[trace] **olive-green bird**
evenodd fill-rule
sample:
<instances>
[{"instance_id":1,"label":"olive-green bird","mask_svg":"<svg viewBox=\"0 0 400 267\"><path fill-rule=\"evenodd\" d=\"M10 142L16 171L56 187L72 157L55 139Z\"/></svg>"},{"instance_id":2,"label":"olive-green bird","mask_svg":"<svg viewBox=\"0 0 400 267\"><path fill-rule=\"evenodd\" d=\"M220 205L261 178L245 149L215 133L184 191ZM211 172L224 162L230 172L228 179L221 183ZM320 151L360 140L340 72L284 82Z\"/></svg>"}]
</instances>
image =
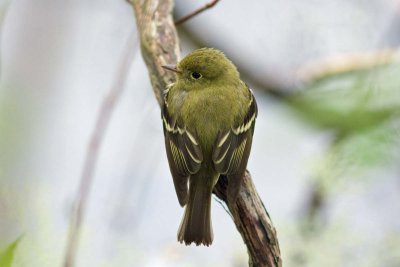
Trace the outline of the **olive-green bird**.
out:
<instances>
[{"instance_id":1,"label":"olive-green bird","mask_svg":"<svg viewBox=\"0 0 400 267\"><path fill-rule=\"evenodd\" d=\"M257 112L257 105L254 97L248 86L242 81L235 66L221 51L210 48L202 48L191 53L175 66L163 66L163 68L173 71L177 74L176 82L166 88L164 105L162 109L162 116L166 148L169 165L179 203L182 207L186 205L185 213L178 232L178 241L187 245L193 242L197 245L203 244L209 246L213 240L213 234L210 217L212 191L221 174L228 177L228 185L227 192L229 201L235 201L239 191L249 157Z\"/></svg>"}]
</instances>

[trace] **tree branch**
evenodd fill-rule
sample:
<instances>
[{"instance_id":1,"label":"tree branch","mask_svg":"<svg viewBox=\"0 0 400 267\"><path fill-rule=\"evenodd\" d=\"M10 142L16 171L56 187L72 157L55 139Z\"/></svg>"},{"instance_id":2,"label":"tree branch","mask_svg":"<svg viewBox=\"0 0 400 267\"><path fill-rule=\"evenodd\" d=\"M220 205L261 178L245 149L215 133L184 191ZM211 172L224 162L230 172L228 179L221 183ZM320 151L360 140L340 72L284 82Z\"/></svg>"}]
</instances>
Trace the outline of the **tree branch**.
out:
<instances>
[{"instance_id":1,"label":"tree branch","mask_svg":"<svg viewBox=\"0 0 400 267\"><path fill-rule=\"evenodd\" d=\"M147 66L154 93L160 106L162 105L164 88L170 83L174 81L175 77L171 72L166 72L161 66L165 64L175 64L179 57L179 42L174 23L171 15L173 0L133 0L132 4L135 12L138 29L140 35L142 54ZM240 194L235 203L228 203L226 197L227 179L221 176L214 190L215 194L226 203L233 217L234 222L244 241L248 249L250 266L258 266L277 267L282 266L282 264L276 231L268 214L252 182L250 174L246 172Z\"/></svg>"},{"instance_id":2,"label":"tree branch","mask_svg":"<svg viewBox=\"0 0 400 267\"><path fill-rule=\"evenodd\" d=\"M198 9L197 9L190 13L180 18L175 21L175 25L177 26L181 24L182 24L188 20L189 20L195 16L208 9L211 8L219 2L221 0L213 0L202 7Z\"/></svg>"},{"instance_id":3,"label":"tree branch","mask_svg":"<svg viewBox=\"0 0 400 267\"><path fill-rule=\"evenodd\" d=\"M124 83L133 59L134 58L134 54L137 50L135 46L136 34L132 33L131 37L127 40L127 44L123 52L121 59L121 64L117 70L116 77L110 90L104 99L99 111L96 123L93 130L87 150L84 164L81 176L79 188L75 201L72 213L64 262L64 267L70 267L74 266L75 258L81 229L82 219L85 214L86 207L92 183L94 177L94 173L98 157L101 144L109 123L110 119L118 100L122 93L124 87Z\"/></svg>"},{"instance_id":4,"label":"tree branch","mask_svg":"<svg viewBox=\"0 0 400 267\"><path fill-rule=\"evenodd\" d=\"M249 266L271 266L275 267L282 266L278 239L277 234L270 217L261 199L260 198L252 181L250 173L246 171L240 193L236 203L229 203L227 200L227 186L228 182L226 176L221 176L214 190L214 194L219 198L226 202L233 217L234 222L244 241L247 247L249 255Z\"/></svg>"}]
</instances>

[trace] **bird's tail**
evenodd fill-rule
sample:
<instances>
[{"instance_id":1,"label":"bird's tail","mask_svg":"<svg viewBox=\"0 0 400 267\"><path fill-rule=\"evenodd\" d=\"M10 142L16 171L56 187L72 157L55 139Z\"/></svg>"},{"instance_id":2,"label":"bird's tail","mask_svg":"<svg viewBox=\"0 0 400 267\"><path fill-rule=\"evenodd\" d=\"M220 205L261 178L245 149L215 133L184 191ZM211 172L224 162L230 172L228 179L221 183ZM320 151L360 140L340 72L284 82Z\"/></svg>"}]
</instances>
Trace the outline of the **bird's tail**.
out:
<instances>
[{"instance_id":1,"label":"bird's tail","mask_svg":"<svg viewBox=\"0 0 400 267\"><path fill-rule=\"evenodd\" d=\"M185 209L185 213L178 231L178 241L187 245L191 244L193 242L197 245L202 244L208 246L212 243L213 239L213 234L210 215L211 209L211 204L212 186L207 186L196 184L191 181L189 189L189 199Z\"/></svg>"}]
</instances>

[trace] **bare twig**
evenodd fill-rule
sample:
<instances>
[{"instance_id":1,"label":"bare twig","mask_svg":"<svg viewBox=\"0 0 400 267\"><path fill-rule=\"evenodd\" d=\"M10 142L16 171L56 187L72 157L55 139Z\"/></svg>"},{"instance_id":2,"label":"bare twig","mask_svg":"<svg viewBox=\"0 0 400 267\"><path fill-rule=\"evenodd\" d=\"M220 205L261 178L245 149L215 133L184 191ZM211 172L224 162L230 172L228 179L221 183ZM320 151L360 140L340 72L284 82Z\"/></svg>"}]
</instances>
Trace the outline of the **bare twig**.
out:
<instances>
[{"instance_id":1,"label":"bare twig","mask_svg":"<svg viewBox=\"0 0 400 267\"><path fill-rule=\"evenodd\" d=\"M357 53L339 55L339 56L322 59L304 64L298 71L299 80L308 83L315 81L324 77L330 76L357 70L364 70L396 62L400 62L400 52L396 49L386 49L369 52Z\"/></svg>"},{"instance_id":2,"label":"bare twig","mask_svg":"<svg viewBox=\"0 0 400 267\"><path fill-rule=\"evenodd\" d=\"M208 9L211 8L219 2L221 0L212 0L212 1L208 3L202 7L197 9L190 13L180 18L175 21L175 25L179 25L182 24L188 20L189 20L195 16Z\"/></svg>"},{"instance_id":3,"label":"bare twig","mask_svg":"<svg viewBox=\"0 0 400 267\"><path fill-rule=\"evenodd\" d=\"M130 67L136 51L137 40L136 33L132 33L123 52L120 65L117 70L116 77L108 94L104 99L99 111L96 123L93 130L88 147L82 173L78 192L75 200L74 207L71 219L66 251L64 262L64 267L70 267L74 266L75 257L77 249L81 228L82 218L84 215L94 175L94 173L99 154L99 150L109 123L112 114L117 102L123 91L125 81Z\"/></svg>"},{"instance_id":4,"label":"bare twig","mask_svg":"<svg viewBox=\"0 0 400 267\"><path fill-rule=\"evenodd\" d=\"M146 63L153 89L159 104L161 107L163 100L163 91L169 83L173 82L175 78L172 72L166 72L161 66L165 64L172 64L176 63L179 57L179 42L174 23L173 22L171 13L173 0L133 0L133 6L139 31L142 51L142 55ZM258 266L277 267L282 266L279 246L276 231L268 214L252 182L250 174L246 172L239 196L235 203L228 203L226 196L227 179L221 176L213 192L226 203L233 218L234 222L244 241L248 249L250 266Z\"/></svg>"},{"instance_id":5,"label":"bare twig","mask_svg":"<svg viewBox=\"0 0 400 267\"><path fill-rule=\"evenodd\" d=\"M229 212L229 208L225 205L227 204L225 203L217 197L214 197L214 200L218 202L229 216L230 216L232 220L234 219L230 211Z\"/></svg>"}]
</instances>

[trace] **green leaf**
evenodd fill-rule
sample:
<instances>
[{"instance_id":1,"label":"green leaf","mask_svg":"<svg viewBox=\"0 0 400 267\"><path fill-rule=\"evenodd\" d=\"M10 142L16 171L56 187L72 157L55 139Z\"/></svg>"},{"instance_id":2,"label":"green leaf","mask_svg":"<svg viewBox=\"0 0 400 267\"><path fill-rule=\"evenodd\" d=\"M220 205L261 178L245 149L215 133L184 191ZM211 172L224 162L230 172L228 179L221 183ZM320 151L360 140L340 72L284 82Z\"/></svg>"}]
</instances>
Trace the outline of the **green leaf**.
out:
<instances>
[{"instance_id":1,"label":"green leaf","mask_svg":"<svg viewBox=\"0 0 400 267\"><path fill-rule=\"evenodd\" d=\"M313 125L319 127L337 130L341 134L350 134L354 132L358 132L370 127L375 126L389 118L400 116L400 63L394 63L363 70L356 70L344 73L329 76L314 82L303 90L302 92L291 98L289 102L290 106L296 110L296 113Z\"/></svg>"},{"instance_id":2,"label":"green leaf","mask_svg":"<svg viewBox=\"0 0 400 267\"><path fill-rule=\"evenodd\" d=\"M0 253L0 267L11 267L13 262L15 249L16 249L18 244L20 240L20 238L19 238L16 240L8 246L2 251Z\"/></svg>"},{"instance_id":3,"label":"green leaf","mask_svg":"<svg viewBox=\"0 0 400 267\"><path fill-rule=\"evenodd\" d=\"M374 167L382 167L386 164L392 164L398 161L400 154L398 148L400 144L399 134L400 130L400 63L396 62L367 69L352 70L344 73L329 75L313 82L296 95L290 98L289 105L299 116L311 125L320 128L330 130L334 133L330 149L324 158L319 164L316 177L329 185L333 181L340 177L350 177L357 176Z\"/></svg>"}]
</instances>

